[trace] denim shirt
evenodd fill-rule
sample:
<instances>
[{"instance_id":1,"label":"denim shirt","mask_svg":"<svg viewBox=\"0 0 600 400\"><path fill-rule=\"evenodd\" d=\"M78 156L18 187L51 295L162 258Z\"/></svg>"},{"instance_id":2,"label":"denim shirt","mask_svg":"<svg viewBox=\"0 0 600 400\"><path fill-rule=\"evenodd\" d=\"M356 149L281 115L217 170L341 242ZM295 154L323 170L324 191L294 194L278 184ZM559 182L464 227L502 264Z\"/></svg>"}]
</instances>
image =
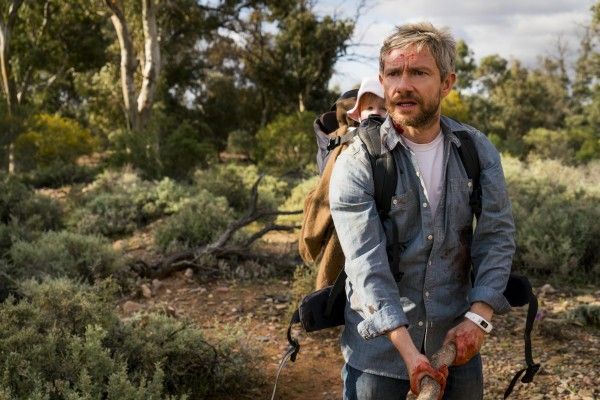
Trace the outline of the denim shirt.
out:
<instances>
[{"instance_id":1,"label":"denim shirt","mask_svg":"<svg viewBox=\"0 0 600 400\"><path fill-rule=\"evenodd\" d=\"M341 339L342 352L347 363L358 370L395 378L408 379L407 371L398 351L384 334L400 326L407 326L415 346L429 357L441 347L447 331L463 320L463 316L473 302L484 301L499 315L511 309L503 294L508 278L515 249L514 237L515 229L499 154L484 134L471 127L442 116L441 124L444 141L444 151L441 198L434 216L422 185L416 157L397 134L389 118L381 125L382 151L391 151L396 161L398 182L386 225L397 224L401 250L400 269L403 275L399 283L395 281L389 267L385 244L392 238L390 226L383 226L376 210L372 172L365 145L357 137L336 160L330 183L330 209L345 258L347 304L345 311L345 326ZM474 141L481 166L482 212L473 231L473 215L468 201L474 185L467 176L457 149L461 145L455 131L467 131ZM406 313L402 308L400 296L409 298L417 306ZM474 283L470 279L471 262L476 272Z\"/></svg>"}]
</instances>

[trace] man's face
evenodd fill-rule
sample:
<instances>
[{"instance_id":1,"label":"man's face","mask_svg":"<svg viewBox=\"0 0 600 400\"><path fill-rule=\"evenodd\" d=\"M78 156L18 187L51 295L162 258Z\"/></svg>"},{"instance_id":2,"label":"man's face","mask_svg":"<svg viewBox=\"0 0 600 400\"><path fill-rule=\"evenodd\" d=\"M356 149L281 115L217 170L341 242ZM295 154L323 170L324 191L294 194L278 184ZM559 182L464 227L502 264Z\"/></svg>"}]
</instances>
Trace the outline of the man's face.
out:
<instances>
[{"instance_id":1,"label":"man's face","mask_svg":"<svg viewBox=\"0 0 600 400\"><path fill-rule=\"evenodd\" d=\"M424 46L419 52L414 45L401 49L394 49L384 57L384 68L380 75L380 80L384 88L386 107L390 116L396 125L407 127L425 128L436 122L439 117L441 106L441 99L449 93L456 77L452 72L442 81L436 62L428 48Z\"/></svg>"}]
</instances>

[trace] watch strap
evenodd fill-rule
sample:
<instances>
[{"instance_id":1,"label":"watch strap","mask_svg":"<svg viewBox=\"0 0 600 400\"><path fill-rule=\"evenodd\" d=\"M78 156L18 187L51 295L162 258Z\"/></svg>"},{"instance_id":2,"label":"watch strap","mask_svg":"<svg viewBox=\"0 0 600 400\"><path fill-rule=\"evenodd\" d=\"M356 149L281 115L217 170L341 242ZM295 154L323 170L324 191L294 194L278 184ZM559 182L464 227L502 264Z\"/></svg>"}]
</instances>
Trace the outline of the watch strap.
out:
<instances>
[{"instance_id":1,"label":"watch strap","mask_svg":"<svg viewBox=\"0 0 600 400\"><path fill-rule=\"evenodd\" d=\"M473 322L486 333L490 333L492 331L493 325L488 321L484 318L477 314L470 311L469 311L465 313L464 317L472 321Z\"/></svg>"}]
</instances>

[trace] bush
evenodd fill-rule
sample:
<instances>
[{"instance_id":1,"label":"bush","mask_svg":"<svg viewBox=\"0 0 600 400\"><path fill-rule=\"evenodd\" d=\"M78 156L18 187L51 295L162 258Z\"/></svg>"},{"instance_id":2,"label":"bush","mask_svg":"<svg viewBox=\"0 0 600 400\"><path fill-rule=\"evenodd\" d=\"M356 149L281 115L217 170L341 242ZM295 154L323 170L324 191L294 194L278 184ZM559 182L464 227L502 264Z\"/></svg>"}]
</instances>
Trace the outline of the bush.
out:
<instances>
[{"instance_id":1,"label":"bush","mask_svg":"<svg viewBox=\"0 0 600 400\"><path fill-rule=\"evenodd\" d=\"M252 154L254 150L255 142L254 137L248 132L242 129L238 129L229 133L227 140L227 151L231 153L242 154L248 155Z\"/></svg>"},{"instance_id":2,"label":"bush","mask_svg":"<svg viewBox=\"0 0 600 400\"><path fill-rule=\"evenodd\" d=\"M39 167L23 175L22 180L26 183L37 188L58 188L67 185L85 183L89 183L93 181L95 176L100 170L96 167L80 165L59 163L55 163L46 167Z\"/></svg>"},{"instance_id":3,"label":"bush","mask_svg":"<svg viewBox=\"0 0 600 400\"><path fill-rule=\"evenodd\" d=\"M183 206L179 212L167 218L155 231L155 243L162 251L171 251L180 248L189 248L210 243L218 234L222 232L233 219L233 214L229 207L226 199L222 197L216 197L210 193L204 190Z\"/></svg>"},{"instance_id":4,"label":"bush","mask_svg":"<svg viewBox=\"0 0 600 400\"><path fill-rule=\"evenodd\" d=\"M36 167L46 167L56 164L74 164L77 158L83 155L92 153L97 146L97 141L88 130L84 129L77 121L64 117L46 114L38 114L30 121L27 131L18 137L15 142L15 159L18 166L26 170L32 169Z\"/></svg>"},{"instance_id":5,"label":"bush","mask_svg":"<svg viewBox=\"0 0 600 400\"><path fill-rule=\"evenodd\" d=\"M205 168L217 159L217 152L215 146L207 140L203 140L199 137L196 129L186 122L177 125L177 128L165 138L163 143L160 148L160 152L164 173L169 176L176 177L185 177L197 167Z\"/></svg>"},{"instance_id":6,"label":"bush","mask_svg":"<svg viewBox=\"0 0 600 400\"><path fill-rule=\"evenodd\" d=\"M299 264L294 271L294 272L291 290L290 312L294 312L297 308L302 298L315 290L315 287L317 275L317 267L304 264Z\"/></svg>"},{"instance_id":7,"label":"bush","mask_svg":"<svg viewBox=\"0 0 600 400\"><path fill-rule=\"evenodd\" d=\"M560 160L564 162L573 158L573 152L569 145L570 140L568 134L565 132L554 131L542 128L537 128L529 131L523 138L524 143L530 147L529 151L540 157L545 158Z\"/></svg>"},{"instance_id":8,"label":"bush","mask_svg":"<svg viewBox=\"0 0 600 400\"><path fill-rule=\"evenodd\" d=\"M2 185L2 191L0 191L0 223L7 224L13 222L30 231L42 231L59 229L62 225L62 210L58 202L48 197L36 194L27 186L12 176L0 175L0 182Z\"/></svg>"},{"instance_id":9,"label":"bush","mask_svg":"<svg viewBox=\"0 0 600 400\"><path fill-rule=\"evenodd\" d=\"M600 226L596 223L600 218L600 187L596 184L600 178L600 165L591 165L578 168L563 166L558 161L536 160L527 165L511 158L504 158L504 164L517 230L516 240L517 246L514 262L514 268L546 278L550 277L562 280L596 282L600 282L600 254L596 251L600 246Z\"/></svg>"},{"instance_id":10,"label":"bush","mask_svg":"<svg viewBox=\"0 0 600 400\"><path fill-rule=\"evenodd\" d=\"M208 343L200 331L189 323L154 314L141 315L122 323L113 311L114 288L107 284L90 287L61 279L42 283L28 282L22 288L25 298L18 302L11 301L0 304L0 386L6 399L33 398L70 399L91 398L122 399L126 400L161 399L187 395L195 399L202 399L216 393L237 393L255 384L258 375L252 367L252 348L241 344L241 336L228 335L229 340L216 346Z\"/></svg>"},{"instance_id":11,"label":"bush","mask_svg":"<svg viewBox=\"0 0 600 400\"><path fill-rule=\"evenodd\" d=\"M94 182L84 189L85 193L82 206L74 210L69 219L69 224L75 228L78 232L88 234L101 234L110 237L129 233L163 216L175 212L180 209L190 193L189 189L167 178L157 182L142 180L135 172L125 170L121 173L114 171L107 171L100 175Z\"/></svg>"},{"instance_id":12,"label":"bush","mask_svg":"<svg viewBox=\"0 0 600 400\"><path fill-rule=\"evenodd\" d=\"M240 212L244 212L249 205L251 189L259 176L258 168L255 166L241 166L233 164L227 164L223 165L219 165L207 170L198 170L194 175L194 182L199 189L203 189L217 196L225 197L231 207ZM265 175L259 185L258 192L259 206L272 209L276 209L284 200L288 190L288 184L270 175Z\"/></svg>"},{"instance_id":13,"label":"bush","mask_svg":"<svg viewBox=\"0 0 600 400\"><path fill-rule=\"evenodd\" d=\"M286 115L280 115L272 122L257 132L256 141L255 160L262 166L281 172L296 172L301 171L308 165L315 162L316 149L313 130L313 122L316 116L312 113L305 112Z\"/></svg>"},{"instance_id":14,"label":"bush","mask_svg":"<svg viewBox=\"0 0 600 400\"><path fill-rule=\"evenodd\" d=\"M305 198L311 190L315 188L319 181L319 176L314 176L300 182L298 185L293 188L290 195L279 209L281 211L288 211L303 210ZM290 224L301 225L303 218L303 214L301 213L296 215L282 215L277 218L277 222L281 224Z\"/></svg>"},{"instance_id":15,"label":"bush","mask_svg":"<svg viewBox=\"0 0 600 400\"><path fill-rule=\"evenodd\" d=\"M25 279L34 278L39 279L49 277L67 277L78 280L82 280L92 283L96 280L109 277L123 270L123 264L120 256L106 239L95 236L86 236L62 231L64 232L52 232L42 235L38 239L31 242L18 241L12 245L9 254L12 264L6 274L16 279Z\"/></svg>"}]
</instances>

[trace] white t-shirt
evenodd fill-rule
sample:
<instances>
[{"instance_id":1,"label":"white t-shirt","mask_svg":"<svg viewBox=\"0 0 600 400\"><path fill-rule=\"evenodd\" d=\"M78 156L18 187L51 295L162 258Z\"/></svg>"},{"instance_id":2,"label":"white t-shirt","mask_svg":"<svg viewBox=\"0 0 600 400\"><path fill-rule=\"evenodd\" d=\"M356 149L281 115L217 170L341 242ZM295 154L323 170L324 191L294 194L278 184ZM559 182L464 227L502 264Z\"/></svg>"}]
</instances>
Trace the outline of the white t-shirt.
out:
<instances>
[{"instance_id":1,"label":"white t-shirt","mask_svg":"<svg viewBox=\"0 0 600 400\"><path fill-rule=\"evenodd\" d=\"M425 190L425 194L430 204L434 216L441 196L442 189L442 185L443 151L444 147L443 134L440 132L432 142L424 144L415 143L403 137L406 144L413 152L418 164L418 169L417 174L420 178Z\"/></svg>"}]
</instances>

